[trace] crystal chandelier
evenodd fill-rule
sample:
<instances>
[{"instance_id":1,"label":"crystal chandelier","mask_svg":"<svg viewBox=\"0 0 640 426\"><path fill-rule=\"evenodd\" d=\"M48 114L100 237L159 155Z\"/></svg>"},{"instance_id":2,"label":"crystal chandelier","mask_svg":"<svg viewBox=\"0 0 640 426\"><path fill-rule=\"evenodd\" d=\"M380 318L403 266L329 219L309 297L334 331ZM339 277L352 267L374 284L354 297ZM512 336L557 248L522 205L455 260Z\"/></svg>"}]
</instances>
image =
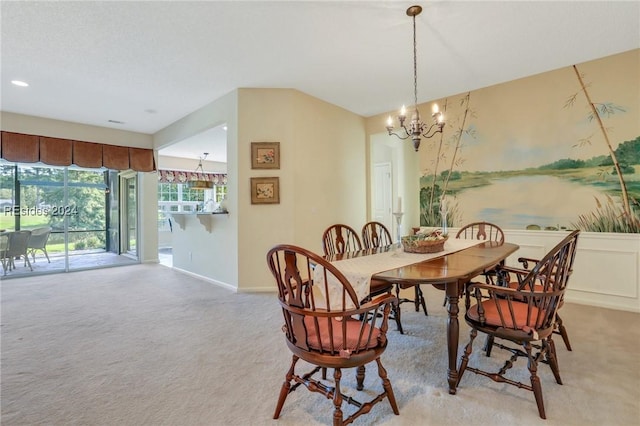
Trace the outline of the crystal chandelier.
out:
<instances>
[{"instance_id":1,"label":"crystal chandelier","mask_svg":"<svg viewBox=\"0 0 640 426\"><path fill-rule=\"evenodd\" d=\"M413 43L414 77L414 111L408 125L405 125L406 115L406 109L404 104L397 118L400 125L399 133L394 131L393 121L389 115L386 128L388 131L389 135L394 135L400 139L404 140L411 137L416 153L418 150L421 142L421 138L432 138L436 133L441 133L445 123L443 115L439 110L437 104L434 104L432 115L433 120L432 124L422 122L418 108L417 91L417 59L416 36L416 28L415 17L422 12L422 7L417 5L407 8L406 15L413 17Z\"/></svg>"}]
</instances>

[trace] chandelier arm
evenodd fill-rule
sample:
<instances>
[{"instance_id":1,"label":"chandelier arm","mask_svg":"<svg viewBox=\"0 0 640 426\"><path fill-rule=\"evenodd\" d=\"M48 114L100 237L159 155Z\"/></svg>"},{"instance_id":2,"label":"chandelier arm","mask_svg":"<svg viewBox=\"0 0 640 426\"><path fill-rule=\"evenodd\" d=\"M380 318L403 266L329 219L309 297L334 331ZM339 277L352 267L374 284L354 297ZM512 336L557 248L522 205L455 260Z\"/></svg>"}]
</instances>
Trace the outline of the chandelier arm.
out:
<instances>
[{"instance_id":1,"label":"chandelier arm","mask_svg":"<svg viewBox=\"0 0 640 426\"><path fill-rule=\"evenodd\" d=\"M420 131L422 135L422 137L426 138L430 138L434 136L439 133L442 133L443 123L435 123L429 126L425 123L423 123L420 129Z\"/></svg>"},{"instance_id":2,"label":"chandelier arm","mask_svg":"<svg viewBox=\"0 0 640 426\"><path fill-rule=\"evenodd\" d=\"M392 135L402 140L404 140L408 139L411 135L407 130L406 128L403 128L404 132L404 136L397 133L388 128L388 131L390 136Z\"/></svg>"}]
</instances>

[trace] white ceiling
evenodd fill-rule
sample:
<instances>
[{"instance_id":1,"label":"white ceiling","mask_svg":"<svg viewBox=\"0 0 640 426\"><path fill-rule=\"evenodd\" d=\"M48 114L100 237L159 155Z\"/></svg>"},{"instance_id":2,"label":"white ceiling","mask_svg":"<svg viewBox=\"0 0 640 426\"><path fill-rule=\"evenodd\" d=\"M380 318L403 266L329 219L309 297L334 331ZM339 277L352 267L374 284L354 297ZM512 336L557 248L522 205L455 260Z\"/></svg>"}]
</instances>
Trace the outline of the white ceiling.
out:
<instances>
[{"instance_id":1,"label":"white ceiling","mask_svg":"<svg viewBox=\"0 0 640 426\"><path fill-rule=\"evenodd\" d=\"M369 116L396 109L400 105L413 102L412 22L404 11L414 3L425 9L417 18L418 90L419 103L579 63L640 47L640 1L308 1L85 1L5 1L1 1L1 111L5 111L152 134L238 87L294 88L361 115ZM16 78L30 83L29 88L19 88L9 83ZM199 147L190 156L203 155Z\"/></svg>"}]
</instances>

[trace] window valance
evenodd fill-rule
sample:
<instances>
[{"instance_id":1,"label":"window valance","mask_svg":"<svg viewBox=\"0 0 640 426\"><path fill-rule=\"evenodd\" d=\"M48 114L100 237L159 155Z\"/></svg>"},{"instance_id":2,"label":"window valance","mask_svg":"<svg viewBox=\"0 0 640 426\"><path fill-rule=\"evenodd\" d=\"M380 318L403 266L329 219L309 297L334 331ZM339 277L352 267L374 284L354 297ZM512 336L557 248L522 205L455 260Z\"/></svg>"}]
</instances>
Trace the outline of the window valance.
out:
<instances>
[{"instance_id":1,"label":"window valance","mask_svg":"<svg viewBox=\"0 0 640 426\"><path fill-rule=\"evenodd\" d=\"M152 149L136 148L64 139L1 131L0 158L13 162L26 163L41 162L48 165L59 166L68 166L74 164L80 167L91 168L98 168L103 167L114 170L132 170L142 172L156 171L155 161Z\"/></svg>"},{"instance_id":2,"label":"window valance","mask_svg":"<svg viewBox=\"0 0 640 426\"><path fill-rule=\"evenodd\" d=\"M185 183L191 180L201 180L213 182L214 185L227 185L227 174L220 174L196 172L192 172L168 170L158 170L158 178L160 183Z\"/></svg>"}]
</instances>

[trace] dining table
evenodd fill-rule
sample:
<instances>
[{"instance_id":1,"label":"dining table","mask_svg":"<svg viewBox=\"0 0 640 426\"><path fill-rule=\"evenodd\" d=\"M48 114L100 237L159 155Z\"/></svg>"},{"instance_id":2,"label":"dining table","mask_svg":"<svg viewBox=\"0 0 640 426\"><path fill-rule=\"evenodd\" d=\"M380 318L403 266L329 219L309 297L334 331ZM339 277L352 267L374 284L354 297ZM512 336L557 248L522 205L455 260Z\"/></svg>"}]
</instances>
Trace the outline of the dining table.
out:
<instances>
[{"instance_id":1,"label":"dining table","mask_svg":"<svg viewBox=\"0 0 640 426\"><path fill-rule=\"evenodd\" d=\"M325 256L325 258L340 270L355 285L361 288L364 280L367 284L373 279L406 286L423 285L432 285L444 290L447 308L447 346L448 360L447 377L450 394L455 394L458 380L457 363L459 336L459 300L465 285L472 279L504 262L508 257L519 249L518 245L506 242L458 240L454 239L447 242L442 252L425 255L412 255L404 252L400 243L382 247Z\"/></svg>"}]
</instances>

